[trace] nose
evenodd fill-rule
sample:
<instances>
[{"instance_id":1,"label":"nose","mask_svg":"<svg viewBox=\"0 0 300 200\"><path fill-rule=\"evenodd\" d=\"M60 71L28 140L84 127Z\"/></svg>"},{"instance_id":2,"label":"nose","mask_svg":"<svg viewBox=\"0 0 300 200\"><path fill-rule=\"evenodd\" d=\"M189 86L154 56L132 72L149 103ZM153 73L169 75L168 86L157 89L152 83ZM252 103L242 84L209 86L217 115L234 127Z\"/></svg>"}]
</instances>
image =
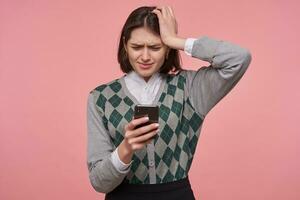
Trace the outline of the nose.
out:
<instances>
[{"instance_id":1,"label":"nose","mask_svg":"<svg viewBox=\"0 0 300 200\"><path fill-rule=\"evenodd\" d=\"M149 52L147 48L144 48L142 52L142 57L141 57L143 61L146 61L150 59L150 57Z\"/></svg>"}]
</instances>

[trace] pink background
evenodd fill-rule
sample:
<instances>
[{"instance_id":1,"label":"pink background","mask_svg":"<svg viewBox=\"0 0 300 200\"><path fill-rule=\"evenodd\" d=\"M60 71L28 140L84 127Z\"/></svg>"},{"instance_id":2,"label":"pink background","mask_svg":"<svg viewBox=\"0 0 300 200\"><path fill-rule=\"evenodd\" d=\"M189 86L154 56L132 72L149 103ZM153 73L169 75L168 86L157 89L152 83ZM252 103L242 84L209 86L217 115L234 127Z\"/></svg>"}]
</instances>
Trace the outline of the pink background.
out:
<instances>
[{"instance_id":1,"label":"pink background","mask_svg":"<svg viewBox=\"0 0 300 200\"><path fill-rule=\"evenodd\" d=\"M208 115L204 123L193 164L190 173L190 178L196 199L205 200L233 200L237 199L250 200L296 200L300 199L300 167L299 154L300 130L299 126L300 112L299 76L300 72L299 51L300 20L299 1L269 0L242 1L238 0L222 1L200 1L196 0L172 1L136 1L62 0L42 1L26 0L0 0L0 141L0 200L63 199L103 199L104 195L94 191L89 182L86 161L86 104L88 92L99 84L109 81L122 75L116 59L118 38L123 24L131 11L140 5L172 5L179 25L179 37L199 37L205 35L218 39L227 40L248 48L252 53L252 62L247 72L238 84ZM184 69L196 69L208 63L189 57L181 52Z\"/></svg>"}]
</instances>

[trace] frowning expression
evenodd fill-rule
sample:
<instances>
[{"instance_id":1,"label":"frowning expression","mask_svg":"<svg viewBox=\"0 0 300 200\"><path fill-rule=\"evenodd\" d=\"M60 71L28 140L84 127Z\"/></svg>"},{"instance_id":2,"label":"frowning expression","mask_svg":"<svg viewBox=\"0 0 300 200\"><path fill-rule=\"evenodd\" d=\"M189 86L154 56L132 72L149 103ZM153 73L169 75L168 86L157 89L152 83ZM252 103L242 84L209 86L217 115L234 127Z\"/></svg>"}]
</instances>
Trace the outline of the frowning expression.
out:
<instances>
[{"instance_id":1,"label":"frowning expression","mask_svg":"<svg viewBox=\"0 0 300 200\"><path fill-rule=\"evenodd\" d=\"M146 80L144 81L148 81L151 76L155 73L159 71L160 67L163 65L168 47L162 42L160 36L154 33L150 29L143 27L134 29L131 33L130 38L125 46L130 64L134 68L132 69Z\"/></svg>"}]
</instances>

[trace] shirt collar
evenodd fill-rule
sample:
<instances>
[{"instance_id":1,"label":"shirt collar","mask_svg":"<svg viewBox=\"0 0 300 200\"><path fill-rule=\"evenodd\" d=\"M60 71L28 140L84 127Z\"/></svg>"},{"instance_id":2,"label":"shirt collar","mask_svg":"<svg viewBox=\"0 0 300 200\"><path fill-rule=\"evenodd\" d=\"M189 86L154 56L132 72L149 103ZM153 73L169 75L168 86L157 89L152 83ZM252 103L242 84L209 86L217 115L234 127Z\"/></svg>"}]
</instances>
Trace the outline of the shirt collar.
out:
<instances>
[{"instance_id":1,"label":"shirt collar","mask_svg":"<svg viewBox=\"0 0 300 200\"><path fill-rule=\"evenodd\" d=\"M150 78L147 83L146 81L145 81L143 77L138 74L133 70L132 71L128 73L126 77L130 80L139 83L137 84L147 85L151 85L163 77L161 75L159 72L154 73Z\"/></svg>"}]
</instances>

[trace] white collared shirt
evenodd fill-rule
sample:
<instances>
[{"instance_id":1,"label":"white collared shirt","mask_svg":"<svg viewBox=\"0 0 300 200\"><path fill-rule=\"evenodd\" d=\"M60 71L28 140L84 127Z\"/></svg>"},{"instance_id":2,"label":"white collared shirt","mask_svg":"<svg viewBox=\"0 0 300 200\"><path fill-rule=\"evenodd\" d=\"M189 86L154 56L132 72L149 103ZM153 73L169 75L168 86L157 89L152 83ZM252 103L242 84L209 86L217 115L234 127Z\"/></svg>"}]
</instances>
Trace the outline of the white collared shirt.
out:
<instances>
[{"instance_id":1,"label":"white collared shirt","mask_svg":"<svg viewBox=\"0 0 300 200\"><path fill-rule=\"evenodd\" d=\"M148 82L145 81L144 78L139 75L134 71L132 71L126 75L124 79L126 85L131 94L137 99L140 104L152 104L155 98L162 81L162 77L160 73L158 72L152 75Z\"/></svg>"},{"instance_id":2,"label":"white collared shirt","mask_svg":"<svg viewBox=\"0 0 300 200\"><path fill-rule=\"evenodd\" d=\"M124 79L125 81L126 86L131 94L135 97L138 102L142 104L152 104L156 96L161 84L163 80L161 75L158 72L152 75L150 79L146 82L143 77L139 76L135 71L132 71L126 75ZM130 164L131 166L132 161L128 164L126 164L121 161L117 152L118 148L116 148L116 149L112 154L111 158L113 164L120 173L127 173L130 169ZM191 56L191 55L193 44L196 39L194 38L187 38L185 44L184 48L184 52L188 55Z\"/></svg>"}]
</instances>

